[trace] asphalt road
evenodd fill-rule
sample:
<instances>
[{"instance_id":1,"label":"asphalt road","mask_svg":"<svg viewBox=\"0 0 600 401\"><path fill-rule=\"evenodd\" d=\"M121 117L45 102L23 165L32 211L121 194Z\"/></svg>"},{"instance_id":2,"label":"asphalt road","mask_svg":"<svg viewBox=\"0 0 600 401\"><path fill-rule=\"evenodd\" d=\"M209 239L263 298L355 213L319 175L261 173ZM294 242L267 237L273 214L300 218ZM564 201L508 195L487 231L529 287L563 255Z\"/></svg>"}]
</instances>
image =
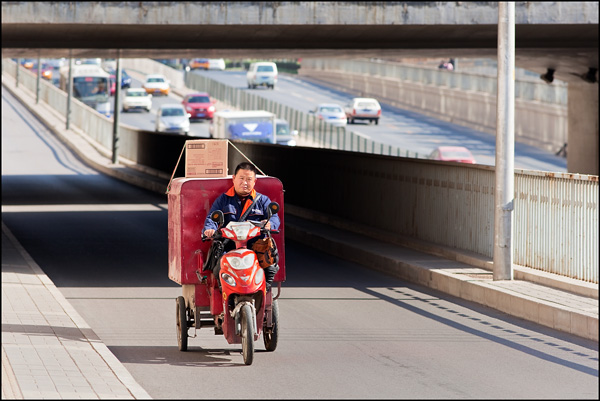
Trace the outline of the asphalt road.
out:
<instances>
[{"instance_id":1,"label":"asphalt road","mask_svg":"<svg viewBox=\"0 0 600 401\"><path fill-rule=\"evenodd\" d=\"M189 341L189 352L178 352L175 325L175 299L182 289L167 278L167 221L166 196L136 188L88 169L3 89L2 94L2 220L90 326L151 396L160 399L223 399L412 398L510 398L598 399L598 344L531 323L422 287L413 285L302 246L286 240L287 277L280 300L280 336L278 350L268 354L259 341L253 365L244 366L239 345L228 345L224 338L204 329Z\"/></svg>"}]
</instances>

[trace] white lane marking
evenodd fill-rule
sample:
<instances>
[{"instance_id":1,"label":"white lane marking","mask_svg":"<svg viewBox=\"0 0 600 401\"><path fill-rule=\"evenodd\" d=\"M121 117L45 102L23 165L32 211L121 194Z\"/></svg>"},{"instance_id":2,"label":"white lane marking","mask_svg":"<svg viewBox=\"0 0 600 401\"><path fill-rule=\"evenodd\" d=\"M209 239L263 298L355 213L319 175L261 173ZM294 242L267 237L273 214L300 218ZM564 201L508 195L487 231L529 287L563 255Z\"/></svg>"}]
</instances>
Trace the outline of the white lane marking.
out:
<instances>
[{"instance_id":1,"label":"white lane marking","mask_svg":"<svg viewBox=\"0 0 600 401\"><path fill-rule=\"evenodd\" d=\"M102 212L109 211L153 211L168 210L168 204L64 204L60 205L2 205L2 213L9 213L24 212L28 213L35 212L91 212L98 211Z\"/></svg>"}]
</instances>

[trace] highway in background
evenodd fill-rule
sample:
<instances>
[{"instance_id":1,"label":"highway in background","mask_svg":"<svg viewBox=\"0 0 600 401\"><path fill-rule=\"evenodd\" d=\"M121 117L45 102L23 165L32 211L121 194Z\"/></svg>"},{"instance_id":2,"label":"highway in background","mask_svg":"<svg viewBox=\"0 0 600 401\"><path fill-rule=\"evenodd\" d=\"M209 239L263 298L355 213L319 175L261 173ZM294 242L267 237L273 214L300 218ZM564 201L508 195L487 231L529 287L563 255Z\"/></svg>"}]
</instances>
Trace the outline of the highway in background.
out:
<instances>
[{"instance_id":1,"label":"highway in background","mask_svg":"<svg viewBox=\"0 0 600 401\"><path fill-rule=\"evenodd\" d=\"M495 136L420 114L382 104L382 116L378 125L361 122L347 125L346 129L351 130L377 142L398 147L423 155L427 155L438 146L464 146L470 149L479 164L495 165ZM303 112L313 109L320 103L336 103L343 106L354 96L303 80L300 76L279 73L279 81L274 90L261 87L254 89L248 89L244 71L212 71L194 70L189 73L203 75L241 90L248 91ZM535 147L515 142L515 168L557 172L567 172L566 159ZM143 129L154 130L157 105L166 102L180 102L181 98L170 96L168 98L154 97L153 112L121 113L121 121ZM191 135L197 137L208 137L208 121L192 122ZM141 82L134 79L133 87L141 87Z\"/></svg>"},{"instance_id":2,"label":"highway in background","mask_svg":"<svg viewBox=\"0 0 600 401\"><path fill-rule=\"evenodd\" d=\"M388 276L305 247L293 241L286 241L287 277L280 300L280 335L278 349L270 354L259 341L253 366L244 366L239 345L228 345L224 338L202 328L189 342L189 352L178 352L176 337L175 300L182 288L168 279L167 199L164 194L153 193L103 175L87 167L4 89L2 95L2 220L86 322L154 399L198 399L207 398L240 399L331 399L342 398L365 399L467 399L598 399L598 345L594 342L515 318L497 311Z\"/></svg>"}]
</instances>

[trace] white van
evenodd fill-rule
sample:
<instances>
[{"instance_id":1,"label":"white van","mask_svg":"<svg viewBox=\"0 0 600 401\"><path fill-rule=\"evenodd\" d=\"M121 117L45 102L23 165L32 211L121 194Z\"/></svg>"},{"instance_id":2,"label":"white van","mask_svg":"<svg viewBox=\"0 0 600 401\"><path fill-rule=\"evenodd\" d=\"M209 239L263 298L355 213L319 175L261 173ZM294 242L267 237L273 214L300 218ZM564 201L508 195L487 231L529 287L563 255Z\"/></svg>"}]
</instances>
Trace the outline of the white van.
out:
<instances>
[{"instance_id":1,"label":"white van","mask_svg":"<svg viewBox=\"0 0 600 401\"><path fill-rule=\"evenodd\" d=\"M255 62L250 64L247 74L247 81L249 89L253 89L258 86L263 85L269 88L274 89L277 79L278 72L276 64L272 62Z\"/></svg>"}]
</instances>

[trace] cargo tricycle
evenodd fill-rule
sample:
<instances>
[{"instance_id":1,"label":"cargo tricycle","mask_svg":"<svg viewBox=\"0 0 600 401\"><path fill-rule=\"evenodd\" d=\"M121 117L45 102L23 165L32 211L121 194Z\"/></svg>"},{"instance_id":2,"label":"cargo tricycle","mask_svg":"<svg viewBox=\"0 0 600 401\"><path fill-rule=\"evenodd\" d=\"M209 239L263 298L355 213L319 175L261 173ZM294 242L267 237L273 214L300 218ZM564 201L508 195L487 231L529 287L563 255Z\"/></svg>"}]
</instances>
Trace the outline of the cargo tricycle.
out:
<instances>
[{"instance_id":1,"label":"cargo tricycle","mask_svg":"<svg viewBox=\"0 0 600 401\"><path fill-rule=\"evenodd\" d=\"M241 344L244 363L248 365L252 364L254 355L254 343L262 335L266 351L274 351L277 347L279 328L279 312L277 300L281 291L281 283L285 281L284 213L283 188L281 181L274 177L257 175L256 191L271 198L270 213L277 213L281 224L277 231L268 231L259 224L251 222L231 222L225 227L220 226L219 234L211 240L202 237L204 223L211 206L216 198L232 187L232 176L221 178L177 178L173 180L168 197L169 278L182 286L182 295L176 298L177 341L180 352L188 349L188 338L196 338L196 331L202 328L213 328L215 335L223 335L229 344ZM264 271L258 265L254 252L246 247L246 241L265 233L271 235L277 247L279 269L274 278L272 290L266 291ZM225 238L235 242L235 249L228 252L221 258L220 278L215 277L211 269L206 269L211 243ZM216 214L212 217L217 223L222 216ZM193 328L193 334L188 333Z\"/></svg>"}]
</instances>

